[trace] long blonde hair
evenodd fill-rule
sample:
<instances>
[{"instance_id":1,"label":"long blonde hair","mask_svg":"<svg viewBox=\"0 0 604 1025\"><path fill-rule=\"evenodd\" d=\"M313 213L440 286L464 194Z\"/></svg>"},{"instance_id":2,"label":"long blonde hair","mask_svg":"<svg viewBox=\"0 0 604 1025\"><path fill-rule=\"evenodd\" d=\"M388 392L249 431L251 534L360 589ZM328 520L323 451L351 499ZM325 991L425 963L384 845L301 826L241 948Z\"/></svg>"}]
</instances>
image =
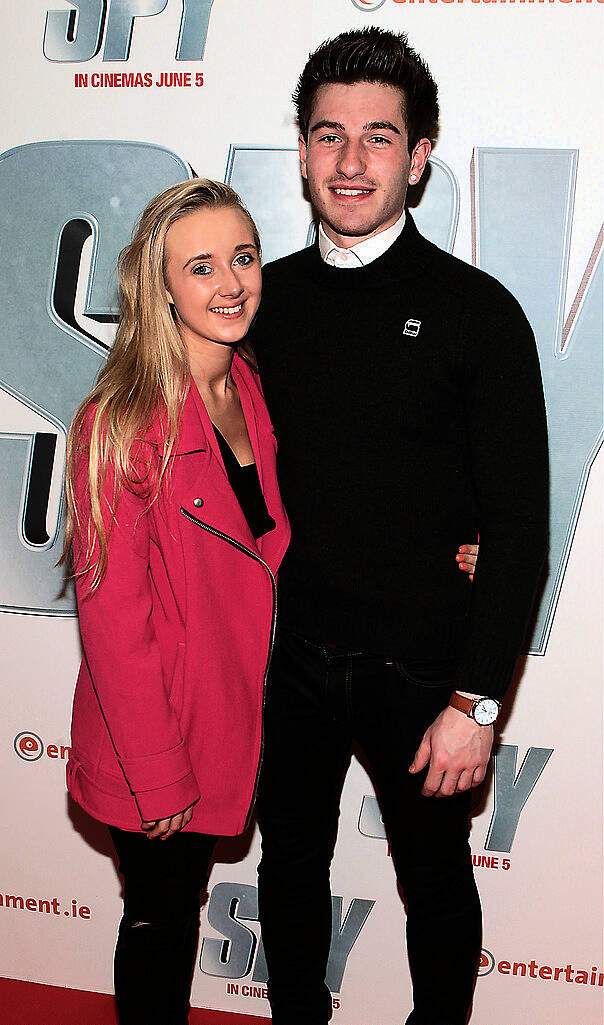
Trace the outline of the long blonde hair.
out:
<instances>
[{"instance_id":1,"label":"long blonde hair","mask_svg":"<svg viewBox=\"0 0 604 1025\"><path fill-rule=\"evenodd\" d=\"M89 593L95 592L107 571L108 535L103 516L103 503L108 503L110 531L121 488L144 490L150 506L157 500L179 433L181 411L191 382L188 357L167 299L164 277L164 250L167 231L174 222L199 208L238 208L247 219L260 257L260 240L256 226L236 192L224 184L205 179L192 179L165 190L149 202L134 230L131 243L120 253L118 264L120 315L115 341L105 365L101 368L94 388L78 408L68 432L65 487L67 507L65 542L60 563L66 563L77 533L83 555L74 575L90 574ZM149 461L144 472L134 468L135 449L156 414L163 446L159 468L154 469ZM88 499L85 510L77 507L74 481L87 455ZM256 370L255 356L245 339L236 347L240 355ZM103 495L110 466L115 474L112 501Z\"/></svg>"}]
</instances>

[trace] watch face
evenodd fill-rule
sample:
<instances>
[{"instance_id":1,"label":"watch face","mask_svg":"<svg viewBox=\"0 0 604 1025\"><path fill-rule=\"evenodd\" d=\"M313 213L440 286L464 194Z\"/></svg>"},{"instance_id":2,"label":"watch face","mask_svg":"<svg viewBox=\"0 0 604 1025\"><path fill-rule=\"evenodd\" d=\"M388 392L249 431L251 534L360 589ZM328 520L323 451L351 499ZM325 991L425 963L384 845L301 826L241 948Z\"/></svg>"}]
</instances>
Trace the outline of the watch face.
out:
<instances>
[{"instance_id":1,"label":"watch face","mask_svg":"<svg viewBox=\"0 0 604 1025\"><path fill-rule=\"evenodd\" d=\"M476 722L480 725L489 725L495 722L497 718L499 710L499 705L494 699L488 698L483 698L476 703L473 714Z\"/></svg>"}]
</instances>

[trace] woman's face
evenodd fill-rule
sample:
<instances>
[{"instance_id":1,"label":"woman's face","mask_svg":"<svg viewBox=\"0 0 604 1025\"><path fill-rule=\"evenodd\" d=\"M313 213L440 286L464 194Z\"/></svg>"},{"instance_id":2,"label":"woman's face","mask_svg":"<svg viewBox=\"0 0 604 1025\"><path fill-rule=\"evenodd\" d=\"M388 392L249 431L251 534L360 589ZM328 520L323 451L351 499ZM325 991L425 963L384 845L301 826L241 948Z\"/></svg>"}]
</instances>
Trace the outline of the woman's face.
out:
<instances>
[{"instance_id":1,"label":"woman's face","mask_svg":"<svg viewBox=\"0 0 604 1025\"><path fill-rule=\"evenodd\" d=\"M261 292L261 267L251 228L245 215L235 207L213 209L203 208L187 214L170 226L165 238L165 281L168 299L175 306L179 331L188 348L196 350L206 342L235 347L246 334L259 304Z\"/></svg>"}]
</instances>

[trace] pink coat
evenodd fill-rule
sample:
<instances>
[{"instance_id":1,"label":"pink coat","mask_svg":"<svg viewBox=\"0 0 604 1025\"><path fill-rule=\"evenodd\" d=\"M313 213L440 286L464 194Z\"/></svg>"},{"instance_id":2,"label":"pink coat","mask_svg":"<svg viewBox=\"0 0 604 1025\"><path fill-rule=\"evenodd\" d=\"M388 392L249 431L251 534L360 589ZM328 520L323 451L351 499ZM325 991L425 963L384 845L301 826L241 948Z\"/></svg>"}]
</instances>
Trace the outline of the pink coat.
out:
<instances>
[{"instance_id":1,"label":"pink coat","mask_svg":"<svg viewBox=\"0 0 604 1025\"><path fill-rule=\"evenodd\" d=\"M233 836L243 831L253 805L261 755L263 701L274 636L276 608L276 573L289 541L289 527L277 486L274 434L256 374L236 355L233 370L267 506L277 526L256 543L230 486L215 435L196 387L192 385L185 403L181 432L168 482L151 510L143 497L123 489L109 541L109 567L101 586L87 598L84 584L78 582L78 606L84 654L75 692L72 723L72 753L67 768L68 789L76 801L95 818L128 830L140 830L141 820L154 820L175 814L196 802L188 830ZM152 427L144 442L149 452L160 453L159 437ZM80 500L85 500L83 473L77 486Z\"/></svg>"}]
</instances>

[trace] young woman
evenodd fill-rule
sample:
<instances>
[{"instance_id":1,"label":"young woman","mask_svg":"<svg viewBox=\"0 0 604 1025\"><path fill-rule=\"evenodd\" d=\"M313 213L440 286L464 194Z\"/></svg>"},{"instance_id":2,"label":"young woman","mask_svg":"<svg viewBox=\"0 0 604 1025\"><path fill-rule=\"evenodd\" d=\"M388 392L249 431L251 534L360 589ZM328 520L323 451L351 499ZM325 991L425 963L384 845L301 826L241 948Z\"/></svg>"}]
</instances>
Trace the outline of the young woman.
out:
<instances>
[{"instance_id":1,"label":"young woman","mask_svg":"<svg viewBox=\"0 0 604 1025\"><path fill-rule=\"evenodd\" d=\"M67 476L68 518L66 548L72 547L84 655L75 693L67 786L75 800L93 816L109 825L124 879L124 907L115 956L115 987L121 1025L182 1025L188 1018L190 983L198 936L200 892L206 885L208 864L217 836L242 833L253 805L262 743L262 710L275 624L275 576L289 539L289 526L277 489L274 434L258 382L254 358L243 342L262 292L258 230L236 194L226 185L194 179L169 189L150 202L119 262L121 313L115 344L95 386L77 412L69 433Z\"/></svg>"},{"instance_id":2,"label":"young woman","mask_svg":"<svg viewBox=\"0 0 604 1025\"><path fill-rule=\"evenodd\" d=\"M121 1025L185 1025L198 935L200 894L206 885L210 858L217 836L242 833L253 807L262 745L262 709L275 628L276 573L289 541L289 525L277 489L274 436L245 334L261 300L260 243L255 225L237 195L227 185L196 179L170 188L150 202L119 262L121 313L115 344L93 390L78 409L68 436L66 553L72 551L84 655L74 698L68 787L75 800L94 817L109 825L124 880L124 909L115 954L115 989ZM475 548L466 545L462 568L472 572Z\"/></svg>"}]
</instances>

